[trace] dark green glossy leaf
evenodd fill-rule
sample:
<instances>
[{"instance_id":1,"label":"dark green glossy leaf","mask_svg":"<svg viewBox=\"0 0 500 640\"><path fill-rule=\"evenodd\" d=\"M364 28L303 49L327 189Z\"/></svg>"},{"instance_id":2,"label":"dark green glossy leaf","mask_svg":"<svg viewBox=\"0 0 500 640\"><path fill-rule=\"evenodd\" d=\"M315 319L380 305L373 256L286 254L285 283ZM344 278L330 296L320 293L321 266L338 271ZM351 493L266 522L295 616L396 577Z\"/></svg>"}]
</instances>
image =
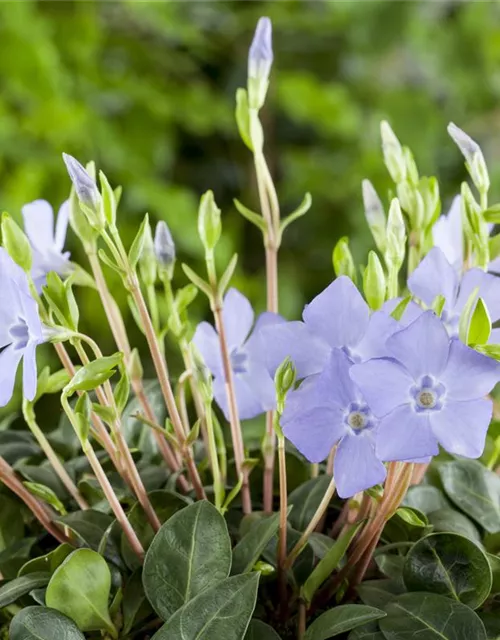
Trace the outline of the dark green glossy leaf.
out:
<instances>
[{"instance_id":1,"label":"dark green glossy leaf","mask_svg":"<svg viewBox=\"0 0 500 640\"><path fill-rule=\"evenodd\" d=\"M485 627L486 633L488 640L498 640L500 637L500 616L498 612L483 612L478 614Z\"/></svg>"},{"instance_id":2,"label":"dark green glossy leaf","mask_svg":"<svg viewBox=\"0 0 500 640\"><path fill-rule=\"evenodd\" d=\"M75 533L82 544L89 547L94 550L98 550L101 541L104 534L113 521L113 519L110 515L91 509L84 511L78 511L71 513L66 516L57 518L57 521L67 526Z\"/></svg>"},{"instance_id":3,"label":"dark green glossy leaf","mask_svg":"<svg viewBox=\"0 0 500 640\"><path fill-rule=\"evenodd\" d=\"M450 532L459 534L469 538L476 542L481 542L481 537L477 528L471 520L461 513L450 508L436 510L429 515L429 523L434 526L434 531L439 532Z\"/></svg>"},{"instance_id":4,"label":"dark green glossy leaf","mask_svg":"<svg viewBox=\"0 0 500 640\"><path fill-rule=\"evenodd\" d=\"M38 572L13 579L0 587L0 609L13 603L19 598L27 594L34 589L46 586L50 580L50 573L44 572Z\"/></svg>"},{"instance_id":5,"label":"dark green glossy leaf","mask_svg":"<svg viewBox=\"0 0 500 640\"><path fill-rule=\"evenodd\" d=\"M379 631L378 623L374 622L362 626L355 629L351 632L347 638L347 640L384 640L384 636L380 630Z\"/></svg>"},{"instance_id":6,"label":"dark green glossy leaf","mask_svg":"<svg viewBox=\"0 0 500 640\"><path fill-rule=\"evenodd\" d=\"M274 629L260 620L252 619L250 623L244 640L280 640L280 637Z\"/></svg>"},{"instance_id":7,"label":"dark green glossy leaf","mask_svg":"<svg viewBox=\"0 0 500 640\"><path fill-rule=\"evenodd\" d=\"M448 496L458 507L490 533L500 532L500 478L495 474L476 461L470 460L458 460L443 464L438 468L444 488Z\"/></svg>"},{"instance_id":8,"label":"dark green glossy leaf","mask_svg":"<svg viewBox=\"0 0 500 640\"><path fill-rule=\"evenodd\" d=\"M315 556L319 559L325 558L325 556L335 543L335 540L328 535L317 532L313 532L309 539L309 544L313 551Z\"/></svg>"},{"instance_id":9,"label":"dark green glossy leaf","mask_svg":"<svg viewBox=\"0 0 500 640\"><path fill-rule=\"evenodd\" d=\"M377 555L375 559L377 565L380 571L386 576L391 579L398 581L402 579L403 567L405 563L405 557L390 553Z\"/></svg>"},{"instance_id":10,"label":"dark green glossy leaf","mask_svg":"<svg viewBox=\"0 0 500 640\"><path fill-rule=\"evenodd\" d=\"M492 584L492 575L488 560L484 552L471 540L457 534L449 533L436 533L428 536L419 541L411 548L406 557L403 574L405 585L409 591L427 591L449 596L466 604L472 608L477 608L489 595Z\"/></svg>"},{"instance_id":11,"label":"dark green glossy leaf","mask_svg":"<svg viewBox=\"0 0 500 640\"><path fill-rule=\"evenodd\" d=\"M83 635L74 622L74 621L57 611L40 606L32 606L22 610L13 618L9 631L9 640L85 640Z\"/></svg>"},{"instance_id":12,"label":"dark green glossy leaf","mask_svg":"<svg viewBox=\"0 0 500 640\"><path fill-rule=\"evenodd\" d=\"M500 594L500 557L492 554L486 553L489 562L492 573L492 582L491 595Z\"/></svg>"},{"instance_id":13,"label":"dark green glossy leaf","mask_svg":"<svg viewBox=\"0 0 500 640\"><path fill-rule=\"evenodd\" d=\"M223 518L213 505L206 501L200 501L173 515L162 527L154 539L146 555L143 573L143 580L146 596L159 616L167 620L179 609L198 594L229 575L231 564L231 544L226 524Z\"/></svg>"},{"instance_id":14,"label":"dark green glossy leaf","mask_svg":"<svg viewBox=\"0 0 500 640\"><path fill-rule=\"evenodd\" d=\"M47 572L51 575L64 560L74 549L70 544L64 543L46 555L29 560L26 564L23 565L19 571L19 576L27 575L36 572Z\"/></svg>"},{"instance_id":15,"label":"dark green glossy leaf","mask_svg":"<svg viewBox=\"0 0 500 640\"><path fill-rule=\"evenodd\" d=\"M3 495L0 499L0 551L2 551L23 537L24 533L24 523L19 503L8 496Z\"/></svg>"},{"instance_id":16,"label":"dark green glossy leaf","mask_svg":"<svg viewBox=\"0 0 500 640\"><path fill-rule=\"evenodd\" d=\"M293 528L299 531L303 531L306 528L322 500L331 481L330 475L322 475L309 480L295 489L290 495L288 501L289 505L294 505L289 517L289 521Z\"/></svg>"},{"instance_id":17,"label":"dark green glossy leaf","mask_svg":"<svg viewBox=\"0 0 500 640\"><path fill-rule=\"evenodd\" d=\"M162 628L154 635L153 640L222 640L240 640L244 637L255 607L260 574L254 573L230 577L221 581L197 596L176 612Z\"/></svg>"},{"instance_id":18,"label":"dark green glossy leaf","mask_svg":"<svg viewBox=\"0 0 500 640\"><path fill-rule=\"evenodd\" d=\"M0 432L0 455L4 458L6 462L12 465L23 459L38 455L42 452L39 447L34 441L33 437L29 433L10 431Z\"/></svg>"},{"instance_id":19,"label":"dark green glossy leaf","mask_svg":"<svg viewBox=\"0 0 500 640\"><path fill-rule=\"evenodd\" d=\"M276 513L257 522L240 541L233 550L233 558L232 562L231 575L235 575L251 571L253 567L260 557L271 539L278 531L280 514Z\"/></svg>"},{"instance_id":20,"label":"dark green glossy leaf","mask_svg":"<svg viewBox=\"0 0 500 640\"><path fill-rule=\"evenodd\" d=\"M326 640L339 634L344 633L369 622L383 618L386 614L382 611L378 609L364 605L341 605L327 611L317 618L308 628L305 635L305 640Z\"/></svg>"},{"instance_id":21,"label":"dark green glossy leaf","mask_svg":"<svg viewBox=\"0 0 500 640\"><path fill-rule=\"evenodd\" d=\"M487 640L484 626L477 614L468 607L459 602L437 594L419 593L409 593L400 596L386 607L387 617L378 622L386 640Z\"/></svg>"},{"instance_id":22,"label":"dark green glossy leaf","mask_svg":"<svg viewBox=\"0 0 500 640\"><path fill-rule=\"evenodd\" d=\"M429 485L419 485L410 487L403 502L404 505L410 507L415 508L427 515L437 510L450 507L449 503L443 492L439 488Z\"/></svg>"},{"instance_id":23,"label":"dark green glossy leaf","mask_svg":"<svg viewBox=\"0 0 500 640\"><path fill-rule=\"evenodd\" d=\"M383 608L392 601L393 601L396 595L400 595L406 591L401 581L397 581L389 579L380 579L378 580L370 580L362 582L356 589L362 602L367 605L378 608Z\"/></svg>"},{"instance_id":24,"label":"dark green glossy leaf","mask_svg":"<svg viewBox=\"0 0 500 640\"><path fill-rule=\"evenodd\" d=\"M31 550L37 539L35 538L24 538L11 545L0 553L0 571L5 579L10 579L16 577L20 569L27 561L30 555Z\"/></svg>"},{"instance_id":25,"label":"dark green glossy leaf","mask_svg":"<svg viewBox=\"0 0 500 640\"><path fill-rule=\"evenodd\" d=\"M148 602L145 594L142 582L142 570L138 570L129 578L124 587L123 592L123 602L122 606L123 614L123 633L128 634L133 626L148 616L152 611L151 607Z\"/></svg>"}]
</instances>

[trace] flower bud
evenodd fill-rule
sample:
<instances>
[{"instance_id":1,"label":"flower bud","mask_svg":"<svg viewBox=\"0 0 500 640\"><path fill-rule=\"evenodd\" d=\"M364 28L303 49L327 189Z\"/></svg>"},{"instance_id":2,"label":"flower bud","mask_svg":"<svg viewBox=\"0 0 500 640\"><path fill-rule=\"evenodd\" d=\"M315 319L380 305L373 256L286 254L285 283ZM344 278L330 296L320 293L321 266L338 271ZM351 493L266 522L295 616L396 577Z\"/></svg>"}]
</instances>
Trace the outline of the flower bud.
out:
<instances>
[{"instance_id":1,"label":"flower bud","mask_svg":"<svg viewBox=\"0 0 500 640\"><path fill-rule=\"evenodd\" d=\"M155 284L157 276L157 263L151 228L149 224L147 224L145 229L144 238L144 242L141 254L139 260L139 269L142 280L146 286L152 286Z\"/></svg>"},{"instance_id":2,"label":"flower bud","mask_svg":"<svg viewBox=\"0 0 500 640\"><path fill-rule=\"evenodd\" d=\"M333 265L337 277L344 275L349 277L354 282L356 282L356 267L351 253L349 248L348 237L344 237L339 240L334 248L332 257Z\"/></svg>"},{"instance_id":3,"label":"flower bud","mask_svg":"<svg viewBox=\"0 0 500 640\"><path fill-rule=\"evenodd\" d=\"M279 413L283 413L285 399L287 394L294 386L296 378L296 370L290 358L288 356L280 365L277 369L274 378L277 400L277 408Z\"/></svg>"},{"instance_id":4,"label":"flower bud","mask_svg":"<svg viewBox=\"0 0 500 640\"><path fill-rule=\"evenodd\" d=\"M170 267L175 263L176 257L176 249L175 244L168 226L165 221L161 220L156 226L154 242L154 248L157 261L161 267Z\"/></svg>"},{"instance_id":5,"label":"flower bud","mask_svg":"<svg viewBox=\"0 0 500 640\"><path fill-rule=\"evenodd\" d=\"M370 181L365 179L362 183L362 193L366 220L372 233L375 243L380 252L384 252L386 239L386 218L383 205L375 189Z\"/></svg>"},{"instance_id":6,"label":"flower bud","mask_svg":"<svg viewBox=\"0 0 500 640\"><path fill-rule=\"evenodd\" d=\"M20 227L13 220L8 213L4 212L2 216L1 226L3 245L9 255L17 265L27 273L31 272L32 262L32 252L30 243L27 237Z\"/></svg>"},{"instance_id":7,"label":"flower bud","mask_svg":"<svg viewBox=\"0 0 500 640\"><path fill-rule=\"evenodd\" d=\"M144 372L142 364L138 350L135 347L131 352L130 357L127 363L127 371L132 383L136 382L140 382L144 376Z\"/></svg>"},{"instance_id":8,"label":"flower bud","mask_svg":"<svg viewBox=\"0 0 500 640\"><path fill-rule=\"evenodd\" d=\"M386 279L383 267L378 256L374 251L370 251L368 258L368 264L363 275L363 288L366 299L371 309L376 310L383 306L386 295Z\"/></svg>"},{"instance_id":9,"label":"flower bud","mask_svg":"<svg viewBox=\"0 0 500 640\"><path fill-rule=\"evenodd\" d=\"M465 159L467 168L476 187L480 193L485 193L488 191L490 184L489 176L485 160L480 145L453 123L450 123L447 129L449 134L458 147Z\"/></svg>"},{"instance_id":10,"label":"flower bud","mask_svg":"<svg viewBox=\"0 0 500 640\"><path fill-rule=\"evenodd\" d=\"M380 126L384 159L388 171L395 183L398 183L406 179L407 167L404 151L398 139L387 121L382 121Z\"/></svg>"},{"instance_id":11,"label":"flower bud","mask_svg":"<svg viewBox=\"0 0 500 640\"><path fill-rule=\"evenodd\" d=\"M213 192L209 189L202 197L200 201L198 223L198 227L199 235L206 251L211 254L218 242L221 234L221 211L216 205Z\"/></svg>"},{"instance_id":12,"label":"flower bud","mask_svg":"<svg viewBox=\"0 0 500 640\"><path fill-rule=\"evenodd\" d=\"M386 263L391 267L396 269L400 269L403 263L406 249L406 229L399 202L395 197L391 203L388 217L386 233L387 233L387 242L385 256Z\"/></svg>"},{"instance_id":13,"label":"flower bud","mask_svg":"<svg viewBox=\"0 0 500 640\"><path fill-rule=\"evenodd\" d=\"M74 187L81 206L91 225L95 228L101 230L106 226L106 220L103 209L102 202L102 198L95 181L81 164L73 157L67 154L63 153L63 157L69 175Z\"/></svg>"},{"instance_id":14,"label":"flower bud","mask_svg":"<svg viewBox=\"0 0 500 640\"><path fill-rule=\"evenodd\" d=\"M249 103L252 108L259 109L263 106L265 99L269 82L269 77L273 61L272 40L272 24L270 19L266 17L261 17L258 22L254 37L249 51L248 64L248 81Z\"/></svg>"}]
</instances>

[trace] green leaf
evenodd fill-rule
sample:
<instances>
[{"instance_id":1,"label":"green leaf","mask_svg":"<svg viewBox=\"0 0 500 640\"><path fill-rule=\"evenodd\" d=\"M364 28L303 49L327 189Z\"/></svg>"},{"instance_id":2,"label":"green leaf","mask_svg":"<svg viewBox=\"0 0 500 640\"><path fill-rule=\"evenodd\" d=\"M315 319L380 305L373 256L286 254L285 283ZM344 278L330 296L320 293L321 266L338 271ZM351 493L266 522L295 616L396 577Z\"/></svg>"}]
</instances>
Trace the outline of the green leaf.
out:
<instances>
[{"instance_id":1,"label":"green leaf","mask_svg":"<svg viewBox=\"0 0 500 640\"><path fill-rule=\"evenodd\" d=\"M307 629L304 640L327 640L332 637L348 631L369 622L383 618L386 614L382 611L378 609L364 605L341 605L327 611L317 618Z\"/></svg>"},{"instance_id":2,"label":"green leaf","mask_svg":"<svg viewBox=\"0 0 500 640\"><path fill-rule=\"evenodd\" d=\"M283 219L280 226L280 238L287 227L293 222L306 214L310 208L312 204L312 198L310 193L306 193L303 200L299 206L290 214Z\"/></svg>"},{"instance_id":3,"label":"green leaf","mask_svg":"<svg viewBox=\"0 0 500 640\"><path fill-rule=\"evenodd\" d=\"M431 640L487 640L484 626L475 612L461 603L440 595L424 593L409 593L397 597L394 602L389 604L386 609L387 617L378 622L386 640L412 639Z\"/></svg>"},{"instance_id":4,"label":"green leaf","mask_svg":"<svg viewBox=\"0 0 500 640\"><path fill-rule=\"evenodd\" d=\"M65 388L65 392L69 395L78 391L89 391L94 389L110 378L114 374L116 369L123 362L123 354L119 352L111 356L99 358L80 368L71 381Z\"/></svg>"},{"instance_id":5,"label":"green leaf","mask_svg":"<svg viewBox=\"0 0 500 640\"><path fill-rule=\"evenodd\" d=\"M51 577L49 572L38 572L13 579L0 587L0 610L5 607L13 603L21 597L27 594L34 589L44 587L49 583Z\"/></svg>"},{"instance_id":6,"label":"green leaf","mask_svg":"<svg viewBox=\"0 0 500 640\"><path fill-rule=\"evenodd\" d=\"M66 510L64 506L52 489L42 484L30 482L23 482L24 485L29 491L32 494L54 508L59 513L63 515L66 514Z\"/></svg>"},{"instance_id":7,"label":"green leaf","mask_svg":"<svg viewBox=\"0 0 500 640\"><path fill-rule=\"evenodd\" d=\"M99 171L99 174L101 189L103 212L107 222L110 225L114 225L116 220L116 212L117 206L115 194L109 183L108 179L102 171Z\"/></svg>"},{"instance_id":8,"label":"green leaf","mask_svg":"<svg viewBox=\"0 0 500 640\"><path fill-rule=\"evenodd\" d=\"M250 530L239 542L233 549L233 557L232 562L231 575L246 573L250 571L258 560L269 542L278 530L280 513L276 513L271 516L264 518L256 523Z\"/></svg>"},{"instance_id":9,"label":"green leaf","mask_svg":"<svg viewBox=\"0 0 500 640\"><path fill-rule=\"evenodd\" d=\"M385 608L388 604L394 600L395 596L404 593L405 589L402 580L398 581L384 578L385 579L370 580L362 582L356 589L359 595L361 600L364 604L378 608Z\"/></svg>"},{"instance_id":10,"label":"green leaf","mask_svg":"<svg viewBox=\"0 0 500 640\"><path fill-rule=\"evenodd\" d=\"M419 514L415 509L406 507L401 507L397 509L396 514L398 516L405 522L410 525L416 527L425 527L429 524L424 514ZM421 516L424 515L424 517Z\"/></svg>"},{"instance_id":11,"label":"green leaf","mask_svg":"<svg viewBox=\"0 0 500 640\"><path fill-rule=\"evenodd\" d=\"M118 636L109 614L108 606L111 584L111 574L105 559L96 552L89 549L80 549L73 552L54 573L47 588L46 597L47 606L57 610L71 618L82 631L91 631L106 630L114 637Z\"/></svg>"},{"instance_id":12,"label":"green leaf","mask_svg":"<svg viewBox=\"0 0 500 640\"><path fill-rule=\"evenodd\" d=\"M429 522L434 528L434 532L448 532L460 534L468 538L477 543L481 543L481 537L477 528L470 519L460 512L450 508L436 510L429 514Z\"/></svg>"},{"instance_id":13,"label":"green leaf","mask_svg":"<svg viewBox=\"0 0 500 640\"><path fill-rule=\"evenodd\" d=\"M479 298L477 301L474 311L471 318L468 335L468 344L485 344L488 342L491 332L492 325L489 313L483 299Z\"/></svg>"},{"instance_id":14,"label":"green leaf","mask_svg":"<svg viewBox=\"0 0 500 640\"><path fill-rule=\"evenodd\" d=\"M4 248L15 263L21 267L25 272L30 272L32 265L32 252L31 245L25 233L11 217L8 213L4 212L2 215L1 224L2 240Z\"/></svg>"},{"instance_id":15,"label":"green leaf","mask_svg":"<svg viewBox=\"0 0 500 640\"><path fill-rule=\"evenodd\" d=\"M302 587L301 594L307 605L309 605L316 591L338 566L341 560L345 554L352 540L364 522L360 522L354 524L347 529L344 534L339 537L323 559L319 562Z\"/></svg>"},{"instance_id":16,"label":"green leaf","mask_svg":"<svg viewBox=\"0 0 500 640\"><path fill-rule=\"evenodd\" d=\"M256 213L249 209L236 199L233 199L236 208L241 215L261 230L265 235L267 232L267 224L262 215Z\"/></svg>"},{"instance_id":17,"label":"green leaf","mask_svg":"<svg viewBox=\"0 0 500 640\"><path fill-rule=\"evenodd\" d=\"M19 508L19 503L3 493L0 502L0 552L2 551L18 540L22 539L24 535L24 522L21 510Z\"/></svg>"},{"instance_id":18,"label":"green leaf","mask_svg":"<svg viewBox=\"0 0 500 640\"><path fill-rule=\"evenodd\" d=\"M98 550L102 538L109 527L113 523L113 518L107 514L91 509L87 509L89 510L72 512L66 516L57 518L56 522L63 524L71 529L81 541L83 545L87 546L96 551Z\"/></svg>"},{"instance_id":19,"label":"green leaf","mask_svg":"<svg viewBox=\"0 0 500 640\"><path fill-rule=\"evenodd\" d=\"M298 487L289 495L288 505L294 505L289 517L289 522L296 530L301 531L305 530L320 504L332 479L327 475L321 475L316 478L311 479Z\"/></svg>"},{"instance_id":20,"label":"green leaf","mask_svg":"<svg viewBox=\"0 0 500 640\"><path fill-rule=\"evenodd\" d=\"M467 515L480 524L487 532L494 533L500 531L500 479L494 472L490 471L478 462L471 460L458 460L439 465L439 472L445 492L455 505Z\"/></svg>"},{"instance_id":21,"label":"green leaf","mask_svg":"<svg viewBox=\"0 0 500 640\"><path fill-rule=\"evenodd\" d=\"M175 493L163 490L151 491L148 496L152 506L162 524L177 512L184 508L190 503L188 499ZM155 533L140 504L136 502L128 513L128 519L132 527L136 533L144 549L148 549L155 536ZM121 553L128 567L132 569L138 569L140 566L137 556L132 549L124 533L121 534Z\"/></svg>"},{"instance_id":22,"label":"green leaf","mask_svg":"<svg viewBox=\"0 0 500 640\"><path fill-rule=\"evenodd\" d=\"M436 487L429 485L419 485L410 487L403 502L403 505L417 509L427 515L436 510L449 507L450 506L448 501L441 490Z\"/></svg>"},{"instance_id":23,"label":"green leaf","mask_svg":"<svg viewBox=\"0 0 500 640\"><path fill-rule=\"evenodd\" d=\"M479 291L479 287L476 287L471 293L461 312L459 322L459 338L465 345L469 344L469 331L472 318L476 306L476 302Z\"/></svg>"},{"instance_id":24,"label":"green leaf","mask_svg":"<svg viewBox=\"0 0 500 640\"><path fill-rule=\"evenodd\" d=\"M367 302L372 310L378 310L383 304L386 297L386 277L380 260L378 256L374 251L370 251L368 257L368 263L363 275L363 291Z\"/></svg>"},{"instance_id":25,"label":"green leaf","mask_svg":"<svg viewBox=\"0 0 500 640\"><path fill-rule=\"evenodd\" d=\"M14 618L11 623L9 631L9 640L85 640L84 636L72 620L57 611L40 606L33 606L22 609Z\"/></svg>"},{"instance_id":26,"label":"green leaf","mask_svg":"<svg viewBox=\"0 0 500 640\"><path fill-rule=\"evenodd\" d=\"M121 276L127 275L126 274L125 270L118 265L116 263L106 252L104 249L100 248L98 251L98 255L100 259L103 263Z\"/></svg>"},{"instance_id":27,"label":"green leaf","mask_svg":"<svg viewBox=\"0 0 500 640\"><path fill-rule=\"evenodd\" d=\"M280 640L280 637L274 629L260 620L254 619L251 620L246 634L244 640Z\"/></svg>"},{"instance_id":28,"label":"green leaf","mask_svg":"<svg viewBox=\"0 0 500 640\"><path fill-rule=\"evenodd\" d=\"M395 581L396 582L401 582L402 578L403 568L405 560L404 556L388 553L384 553L376 556L375 560L378 567L382 574Z\"/></svg>"},{"instance_id":29,"label":"green leaf","mask_svg":"<svg viewBox=\"0 0 500 640\"><path fill-rule=\"evenodd\" d=\"M323 559L330 550L334 545L336 541L329 536L318 532L313 532L309 539L309 544L315 555L318 559Z\"/></svg>"},{"instance_id":30,"label":"green leaf","mask_svg":"<svg viewBox=\"0 0 500 640\"><path fill-rule=\"evenodd\" d=\"M380 630L377 623L373 622L362 626L355 629L351 632L347 638L347 640L384 640L384 636Z\"/></svg>"},{"instance_id":31,"label":"green leaf","mask_svg":"<svg viewBox=\"0 0 500 640\"><path fill-rule=\"evenodd\" d=\"M148 214L146 214L142 222L134 240L130 249L128 256L129 262L132 269L136 268L138 262L142 255L146 239L148 233L151 233Z\"/></svg>"},{"instance_id":32,"label":"green leaf","mask_svg":"<svg viewBox=\"0 0 500 640\"><path fill-rule=\"evenodd\" d=\"M427 591L444 595L457 600L474 609L481 605L490 593L492 585L492 573L486 554L471 540L460 535L452 533L437 533L431 534L420 540L411 548L406 557L403 573L404 582L409 591Z\"/></svg>"},{"instance_id":33,"label":"green leaf","mask_svg":"<svg viewBox=\"0 0 500 640\"><path fill-rule=\"evenodd\" d=\"M118 411L119 415L121 415L127 405L130 393L130 381L129 377L125 368L123 368L121 372L121 376L119 380L114 389L114 396Z\"/></svg>"},{"instance_id":34,"label":"green leaf","mask_svg":"<svg viewBox=\"0 0 500 640\"><path fill-rule=\"evenodd\" d=\"M221 581L197 596L176 612L160 630L154 635L152 640L213 640L217 639L232 640L240 640L244 637L255 607L258 587L260 577L258 572L246 575L234 576Z\"/></svg>"},{"instance_id":35,"label":"green leaf","mask_svg":"<svg viewBox=\"0 0 500 640\"><path fill-rule=\"evenodd\" d=\"M123 614L123 626L122 633L127 636L132 627L151 614L152 610L147 600L142 583L142 568L133 573L127 581L123 591L123 604L122 608Z\"/></svg>"},{"instance_id":36,"label":"green leaf","mask_svg":"<svg viewBox=\"0 0 500 640\"><path fill-rule=\"evenodd\" d=\"M68 555L74 551L74 547L69 544L65 543L59 546L55 549L47 554L30 560L21 567L18 575L21 576L27 575L36 572L48 572L50 576L60 565Z\"/></svg>"},{"instance_id":37,"label":"green leaf","mask_svg":"<svg viewBox=\"0 0 500 640\"><path fill-rule=\"evenodd\" d=\"M500 223L500 203L492 205L482 212L485 222L497 224Z\"/></svg>"},{"instance_id":38,"label":"green leaf","mask_svg":"<svg viewBox=\"0 0 500 640\"><path fill-rule=\"evenodd\" d=\"M197 288L203 292L206 296L210 298L212 294L211 288L208 282L204 281L197 273L186 264L181 265L183 270L186 275Z\"/></svg>"},{"instance_id":39,"label":"green leaf","mask_svg":"<svg viewBox=\"0 0 500 640\"><path fill-rule=\"evenodd\" d=\"M201 501L185 508L171 517L161 528L154 539L146 555L143 573L143 584L149 601L159 616L167 620L179 609L198 594L229 575L231 564L231 544L225 520L213 505L206 501Z\"/></svg>"},{"instance_id":40,"label":"green leaf","mask_svg":"<svg viewBox=\"0 0 500 640\"><path fill-rule=\"evenodd\" d=\"M224 272L220 279L218 287L220 296L223 297L225 292L229 285L234 274L238 260L238 255L234 254Z\"/></svg>"},{"instance_id":41,"label":"green leaf","mask_svg":"<svg viewBox=\"0 0 500 640\"><path fill-rule=\"evenodd\" d=\"M400 321L403 316L406 309L408 305L412 300L412 296L410 295L404 298L400 301L392 312L391 315L395 320Z\"/></svg>"}]
</instances>

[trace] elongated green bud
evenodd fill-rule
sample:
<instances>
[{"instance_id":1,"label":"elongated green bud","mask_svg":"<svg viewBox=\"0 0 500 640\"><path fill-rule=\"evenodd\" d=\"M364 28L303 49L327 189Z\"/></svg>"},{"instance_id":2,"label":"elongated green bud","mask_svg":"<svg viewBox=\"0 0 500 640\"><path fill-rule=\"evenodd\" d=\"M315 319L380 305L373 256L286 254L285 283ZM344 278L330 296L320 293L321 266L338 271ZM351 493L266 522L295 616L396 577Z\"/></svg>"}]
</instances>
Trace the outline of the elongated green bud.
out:
<instances>
[{"instance_id":1,"label":"elongated green bud","mask_svg":"<svg viewBox=\"0 0 500 640\"><path fill-rule=\"evenodd\" d=\"M199 207L198 228L200 238L207 252L212 253L219 240L221 233L221 211L216 205L213 192L209 190L202 196Z\"/></svg>"},{"instance_id":2,"label":"elongated green bud","mask_svg":"<svg viewBox=\"0 0 500 640\"><path fill-rule=\"evenodd\" d=\"M406 247L406 232L405 225L398 199L394 198L391 203L387 223L387 243L385 255L386 262L391 268L399 269L402 265L404 260Z\"/></svg>"},{"instance_id":3,"label":"elongated green bud","mask_svg":"<svg viewBox=\"0 0 500 640\"><path fill-rule=\"evenodd\" d=\"M334 248L332 256L333 266L337 276L345 275L355 282L357 278L355 263L349 248L349 242L347 237L344 237L339 240Z\"/></svg>"},{"instance_id":4,"label":"elongated green bud","mask_svg":"<svg viewBox=\"0 0 500 640\"><path fill-rule=\"evenodd\" d=\"M1 226L3 245L7 252L17 265L18 265L27 273L31 272L32 262L32 252L30 243L27 237L20 227L14 221L8 213L4 212L2 216Z\"/></svg>"},{"instance_id":5,"label":"elongated green bud","mask_svg":"<svg viewBox=\"0 0 500 640\"><path fill-rule=\"evenodd\" d=\"M377 248L383 253L385 249L386 239L386 217L383 205L375 189L370 181L365 179L362 183L362 193L366 220L372 233Z\"/></svg>"},{"instance_id":6,"label":"elongated green bud","mask_svg":"<svg viewBox=\"0 0 500 640\"><path fill-rule=\"evenodd\" d=\"M385 163L391 177L396 184L406 179L407 167L405 155L402 147L398 139L387 121L382 121L380 129L381 131L383 154Z\"/></svg>"},{"instance_id":7,"label":"elongated green bud","mask_svg":"<svg viewBox=\"0 0 500 640\"><path fill-rule=\"evenodd\" d=\"M382 307L386 296L386 279L383 267L378 256L374 251L370 251L368 258L368 264L363 275L363 288L366 299L371 309L376 310Z\"/></svg>"}]
</instances>

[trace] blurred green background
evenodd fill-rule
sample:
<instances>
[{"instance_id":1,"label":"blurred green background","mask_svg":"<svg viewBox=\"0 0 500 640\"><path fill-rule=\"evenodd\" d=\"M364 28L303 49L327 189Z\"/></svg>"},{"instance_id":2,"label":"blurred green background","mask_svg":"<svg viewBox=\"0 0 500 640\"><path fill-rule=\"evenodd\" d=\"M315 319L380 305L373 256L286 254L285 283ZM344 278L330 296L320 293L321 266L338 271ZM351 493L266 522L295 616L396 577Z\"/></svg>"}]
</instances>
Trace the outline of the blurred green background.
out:
<instances>
[{"instance_id":1,"label":"blurred green background","mask_svg":"<svg viewBox=\"0 0 500 640\"><path fill-rule=\"evenodd\" d=\"M50 200L57 207L67 197L69 181L60 156L63 150L85 162L94 158L113 184L125 187L119 222L129 243L144 213L167 220L176 240L180 259L200 269L201 248L195 228L199 195L211 187L223 212L224 236L220 259L227 260L233 250L241 255L235 282L261 311L266 303L260 234L234 210L233 197L258 210L251 156L238 137L233 115L235 90L246 83L247 52L258 17L266 14L273 20L275 61L267 103L264 112L267 156L276 180L283 213L291 211L309 190L313 194L313 209L287 231L281 253L280 284L282 310L289 317L297 317L303 304L332 280L331 251L339 236L350 235L354 256L362 263L371 242L364 220L360 190L361 179L368 176L383 195L391 186L380 155L379 120L388 119L402 141L413 149L421 174L439 176L445 209L465 175L462 158L445 131L451 119L481 143L491 170L494 200L499 196L500 148L496 141L500 125L500 8L496 2L173 2L24 2L0 3L0 200L2 208L18 216L22 205L38 197ZM109 351L113 347L99 316L97 298L90 291L80 296L85 325ZM74 258L86 264L76 241L68 239ZM201 316L206 309L201 299L195 311ZM178 267L177 284L186 283Z\"/></svg>"}]
</instances>

